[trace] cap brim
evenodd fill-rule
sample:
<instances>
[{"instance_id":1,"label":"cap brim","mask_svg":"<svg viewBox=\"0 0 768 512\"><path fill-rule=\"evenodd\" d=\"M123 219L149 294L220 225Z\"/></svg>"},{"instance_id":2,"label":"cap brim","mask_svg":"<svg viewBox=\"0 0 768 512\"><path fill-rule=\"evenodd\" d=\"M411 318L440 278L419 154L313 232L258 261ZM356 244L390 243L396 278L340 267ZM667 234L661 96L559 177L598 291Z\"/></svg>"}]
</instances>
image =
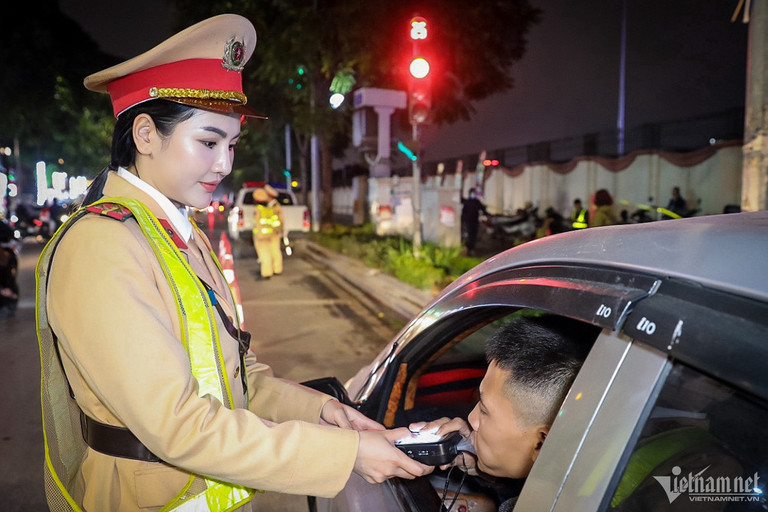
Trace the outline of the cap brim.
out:
<instances>
[{"instance_id":1,"label":"cap brim","mask_svg":"<svg viewBox=\"0 0 768 512\"><path fill-rule=\"evenodd\" d=\"M198 108L220 112L236 114L251 118L268 119L268 116L255 112L245 105L231 102L192 98L163 98L163 99L179 103Z\"/></svg>"}]
</instances>

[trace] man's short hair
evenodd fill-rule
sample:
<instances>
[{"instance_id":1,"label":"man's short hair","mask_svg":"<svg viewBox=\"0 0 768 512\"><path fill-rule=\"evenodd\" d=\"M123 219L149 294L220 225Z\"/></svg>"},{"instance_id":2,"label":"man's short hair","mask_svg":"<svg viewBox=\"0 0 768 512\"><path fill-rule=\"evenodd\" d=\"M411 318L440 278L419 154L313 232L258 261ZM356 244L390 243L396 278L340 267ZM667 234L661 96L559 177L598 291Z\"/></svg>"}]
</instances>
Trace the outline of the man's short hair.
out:
<instances>
[{"instance_id":1,"label":"man's short hair","mask_svg":"<svg viewBox=\"0 0 768 512\"><path fill-rule=\"evenodd\" d=\"M505 387L506 395L520 414L521 419L530 425L543 423L550 426L558 410L601 328L586 323L552 315L518 317L502 327L489 338L486 347L486 358L489 363L494 362L501 369L509 372Z\"/></svg>"}]
</instances>

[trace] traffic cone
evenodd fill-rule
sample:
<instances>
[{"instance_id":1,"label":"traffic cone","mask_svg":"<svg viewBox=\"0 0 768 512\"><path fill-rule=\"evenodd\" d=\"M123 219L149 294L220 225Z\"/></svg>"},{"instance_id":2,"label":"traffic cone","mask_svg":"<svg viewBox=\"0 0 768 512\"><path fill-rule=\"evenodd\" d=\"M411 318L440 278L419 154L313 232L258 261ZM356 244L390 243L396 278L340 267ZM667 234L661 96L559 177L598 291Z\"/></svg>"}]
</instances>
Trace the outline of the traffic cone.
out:
<instances>
[{"instance_id":1,"label":"traffic cone","mask_svg":"<svg viewBox=\"0 0 768 512\"><path fill-rule=\"evenodd\" d=\"M222 268L223 274L232 292L235 303L237 314L240 324L240 329L245 330L245 326L244 315L239 286L234 267L234 261L232 253L230 241L226 233L222 233L220 238L219 247L219 252L218 257Z\"/></svg>"}]
</instances>

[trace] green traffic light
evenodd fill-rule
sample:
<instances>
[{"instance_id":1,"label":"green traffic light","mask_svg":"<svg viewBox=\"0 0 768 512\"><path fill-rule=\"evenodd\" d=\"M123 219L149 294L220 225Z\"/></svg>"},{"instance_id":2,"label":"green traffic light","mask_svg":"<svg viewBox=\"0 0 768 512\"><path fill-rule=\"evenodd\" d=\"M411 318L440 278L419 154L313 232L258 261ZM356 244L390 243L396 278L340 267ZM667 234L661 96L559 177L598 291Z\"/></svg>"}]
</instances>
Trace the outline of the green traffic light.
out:
<instances>
[{"instance_id":1,"label":"green traffic light","mask_svg":"<svg viewBox=\"0 0 768 512\"><path fill-rule=\"evenodd\" d=\"M399 151L406 155L409 159L413 161L417 161L417 157L412 150L405 145L402 141L398 141L397 147Z\"/></svg>"}]
</instances>

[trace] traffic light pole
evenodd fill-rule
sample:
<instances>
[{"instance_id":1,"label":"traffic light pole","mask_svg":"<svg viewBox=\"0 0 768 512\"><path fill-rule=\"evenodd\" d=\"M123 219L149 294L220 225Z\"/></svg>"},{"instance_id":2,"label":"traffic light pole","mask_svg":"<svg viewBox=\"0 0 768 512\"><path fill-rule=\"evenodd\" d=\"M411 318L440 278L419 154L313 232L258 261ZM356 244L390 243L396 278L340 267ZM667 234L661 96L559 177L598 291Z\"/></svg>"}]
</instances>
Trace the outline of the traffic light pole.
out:
<instances>
[{"instance_id":1,"label":"traffic light pole","mask_svg":"<svg viewBox=\"0 0 768 512\"><path fill-rule=\"evenodd\" d=\"M419 154L418 157L412 162L413 186L412 184L413 225L413 251L415 256L418 256L422 245L420 184L421 180L421 159ZM419 139L418 124L412 124L412 137L416 148L419 148Z\"/></svg>"}]
</instances>

